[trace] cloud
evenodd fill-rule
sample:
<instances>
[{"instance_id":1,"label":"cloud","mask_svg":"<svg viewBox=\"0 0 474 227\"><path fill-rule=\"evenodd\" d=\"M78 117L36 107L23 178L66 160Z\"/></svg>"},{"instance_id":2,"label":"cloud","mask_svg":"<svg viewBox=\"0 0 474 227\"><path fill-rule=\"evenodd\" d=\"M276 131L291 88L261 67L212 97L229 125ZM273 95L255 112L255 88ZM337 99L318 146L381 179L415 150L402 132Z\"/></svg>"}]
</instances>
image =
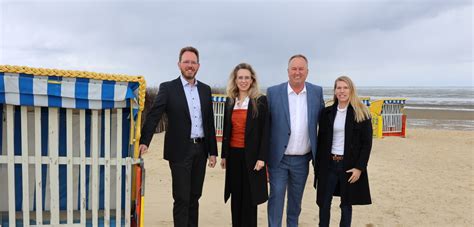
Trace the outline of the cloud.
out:
<instances>
[{"instance_id":1,"label":"cloud","mask_svg":"<svg viewBox=\"0 0 474 227\"><path fill-rule=\"evenodd\" d=\"M0 13L0 64L27 65L31 66L145 75L148 84L155 85L177 77L179 73L176 65L180 48L189 45L197 46L201 54L201 68L197 77L211 85L225 86L230 71L239 62L248 62L255 67L263 88L287 80L287 58L296 53L306 54L310 61L310 75L308 80L317 84L330 85L336 77L344 74L353 77L357 84L363 86L384 85L409 86L418 85L472 85L472 19L473 6L471 1L348 1L200 1L196 2L180 1L71 1L67 2L47 1L2 1Z\"/></svg>"}]
</instances>

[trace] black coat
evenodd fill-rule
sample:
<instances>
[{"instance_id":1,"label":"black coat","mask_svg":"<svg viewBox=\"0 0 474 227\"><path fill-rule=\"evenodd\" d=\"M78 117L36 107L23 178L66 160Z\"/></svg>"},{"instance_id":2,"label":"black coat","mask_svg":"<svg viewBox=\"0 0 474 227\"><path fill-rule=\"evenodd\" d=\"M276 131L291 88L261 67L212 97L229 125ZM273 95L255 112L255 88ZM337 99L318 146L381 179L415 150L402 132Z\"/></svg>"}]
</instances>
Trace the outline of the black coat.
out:
<instances>
[{"instance_id":1,"label":"black coat","mask_svg":"<svg viewBox=\"0 0 474 227\"><path fill-rule=\"evenodd\" d=\"M179 76L177 79L162 83L160 87L152 108L149 112L143 125L140 144L149 145L154 134L157 126L163 114L166 113L168 118L168 127L165 134L164 147L164 159L171 161L178 161L188 156L184 153L189 151L188 147L191 133L191 120L188 106L183 86ZM217 155L217 146L215 132L213 111L212 104L212 96L210 87L199 80L197 86L200 99L203 129L205 135L204 146L209 155Z\"/></svg>"},{"instance_id":2,"label":"black coat","mask_svg":"<svg viewBox=\"0 0 474 227\"><path fill-rule=\"evenodd\" d=\"M245 148L244 146L245 157L252 197L252 202L256 205L263 203L268 200L268 190L266 173L266 169L265 165L260 171L255 171L254 168L258 159L266 162L268 150L269 138L268 112L267 100L265 96L261 96L257 100L258 115L254 118L252 113L253 107L251 99L248 106L245 133ZM222 158L229 158L230 143L232 127L232 123L231 122L234 104L230 105L230 98L228 98L225 105L222 150ZM224 200L227 201L231 194L230 190L231 180L229 176L231 169L230 171L227 164L225 186Z\"/></svg>"},{"instance_id":3,"label":"black coat","mask_svg":"<svg viewBox=\"0 0 474 227\"><path fill-rule=\"evenodd\" d=\"M335 196L341 196L341 203L344 205L360 205L371 204L371 199L368 180L367 167L372 145L372 129L371 118L358 123L355 121L353 108L350 104L347 111L345 126L345 131L344 154L343 165L345 171L356 168L362 171L359 180L351 184L347 182L352 173L346 173L345 179L340 191L336 188ZM337 111L337 101L333 106L327 107L323 110L319 124L318 143L317 156L315 166L315 174L317 185L317 204L322 206L326 187L330 157L332 147L333 133L333 127L335 118Z\"/></svg>"}]
</instances>

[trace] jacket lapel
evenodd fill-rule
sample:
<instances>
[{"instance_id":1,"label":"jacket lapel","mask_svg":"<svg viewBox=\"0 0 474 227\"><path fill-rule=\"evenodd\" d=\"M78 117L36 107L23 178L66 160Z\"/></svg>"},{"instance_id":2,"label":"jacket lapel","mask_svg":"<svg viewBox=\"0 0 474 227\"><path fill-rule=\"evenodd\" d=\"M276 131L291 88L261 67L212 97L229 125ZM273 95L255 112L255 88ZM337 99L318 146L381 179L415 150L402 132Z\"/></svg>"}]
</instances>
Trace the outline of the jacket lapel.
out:
<instances>
[{"instance_id":1,"label":"jacket lapel","mask_svg":"<svg viewBox=\"0 0 474 227\"><path fill-rule=\"evenodd\" d=\"M245 138L248 138L253 127L255 125L253 121L253 104L252 106L253 100L251 99L249 99L249 104L248 104L246 120L245 134Z\"/></svg>"},{"instance_id":2,"label":"jacket lapel","mask_svg":"<svg viewBox=\"0 0 474 227\"><path fill-rule=\"evenodd\" d=\"M201 108L201 114L203 121L203 126L204 124L204 119L207 119L207 110L207 106L210 100L209 101L207 95L206 97L206 92L204 89L204 87L200 81L199 80L197 85L199 96Z\"/></svg>"},{"instance_id":3,"label":"jacket lapel","mask_svg":"<svg viewBox=\"0 0 474 227\"><path fill-rule=\"evenodd\" d=\"M289 107L288 92L288 83L285 83L281 88L280 92L282 100L283 110L284 111L288 126L288 128L291 128L290 119Z\"/></svg>"},{"instance_id":4,"label":"jacket lapel","mask_svg":"<svg viewBox=\"0 0 474 227\"><path fill-rule=\"evenodd\" d=\"M186 110L185 116L186 115L188 120L191 121L188 104L187 101L183 85L182 84L180 77L178 77L175 81L175 86L177 94L178 100L185 106Z\"/></svg>"},{"instance_id":5,"label":"jacket lapel","mask_svg":"<svg viewBox=\"0 0 474 227\"><path fill-rule=\"evenodd\" d=\"M344 152L349 152L351 141L353 135L354 119L354 111L350 103L347 109L347 112L345 124L344 147Z\"/></svg>"},{"instance_id":6,"label":"jacket lapel","mask_svg":"<svg viewBox=\"0 0 474 227\"><path fill-rule=\"evenodd\" d=\"M312 115L314 109L313 102L314 104L313 100L316 97L313 90L310 86L306 86L307 96L306 94L307 100L307 111L308 115L307 116L308 128L311 128L313 124L313 120L317 120L318 119L314 119L313 114Z\"/></svg>"}]
</instances>

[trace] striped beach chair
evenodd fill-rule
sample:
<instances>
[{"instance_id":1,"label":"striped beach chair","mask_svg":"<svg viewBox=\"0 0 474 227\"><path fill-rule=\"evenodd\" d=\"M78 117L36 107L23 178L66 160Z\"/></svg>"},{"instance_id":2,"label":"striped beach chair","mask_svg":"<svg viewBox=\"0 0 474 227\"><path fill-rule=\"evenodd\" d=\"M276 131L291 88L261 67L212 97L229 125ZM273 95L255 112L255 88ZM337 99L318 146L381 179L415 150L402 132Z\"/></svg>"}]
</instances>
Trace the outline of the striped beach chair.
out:
<instances>
[{"instance_id":1,"label":"striped beach chair","mask_svg":"<svg viewBox=\"0 0 474 227\"><path fill-rule=\"evenodd\" d=\"M142 192L144 181L143 164L138 154L141 114L144 102L145 84L143 77L75 71L10 66L0 65L0 116L2 120L0 124L1 143L0 162L0 226L132 226L143 226Z\"/></svg>"}]
</instances>

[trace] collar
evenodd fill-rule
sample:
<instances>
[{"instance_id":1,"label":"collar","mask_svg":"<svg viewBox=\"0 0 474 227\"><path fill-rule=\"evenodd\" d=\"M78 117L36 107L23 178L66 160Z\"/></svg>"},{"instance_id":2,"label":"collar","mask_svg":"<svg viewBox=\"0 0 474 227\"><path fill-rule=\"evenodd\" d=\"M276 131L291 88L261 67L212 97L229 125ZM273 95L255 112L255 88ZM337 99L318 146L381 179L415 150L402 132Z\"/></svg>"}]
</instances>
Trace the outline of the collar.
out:
<instances>
[{"instance_id":1,"label":"collar","mask_svg":"<svg viewBox=\"0 0 474 227\"><path fill-rule=\"evenodd\" d=\"M191 85L181 74L180 79L183 86L184 87L188 85L189 86L197 86L198 84L198 80L195 79L195 81L194 85Z\"/></svg>"},{"instance_id":2,"label":"collar","mask_svg":"<svg viewBox=\"0 0 474 227\"><path fill-rule=\"evenodd\" d=\"M291 87L288 81L287 87L287 91L288 95L293 94L291 93L296 94L296 92L294 92L294 91ZM303 90L299 93L302 94L306 93L306 85L304 85Z\"/></svg>"}]
</instances>

